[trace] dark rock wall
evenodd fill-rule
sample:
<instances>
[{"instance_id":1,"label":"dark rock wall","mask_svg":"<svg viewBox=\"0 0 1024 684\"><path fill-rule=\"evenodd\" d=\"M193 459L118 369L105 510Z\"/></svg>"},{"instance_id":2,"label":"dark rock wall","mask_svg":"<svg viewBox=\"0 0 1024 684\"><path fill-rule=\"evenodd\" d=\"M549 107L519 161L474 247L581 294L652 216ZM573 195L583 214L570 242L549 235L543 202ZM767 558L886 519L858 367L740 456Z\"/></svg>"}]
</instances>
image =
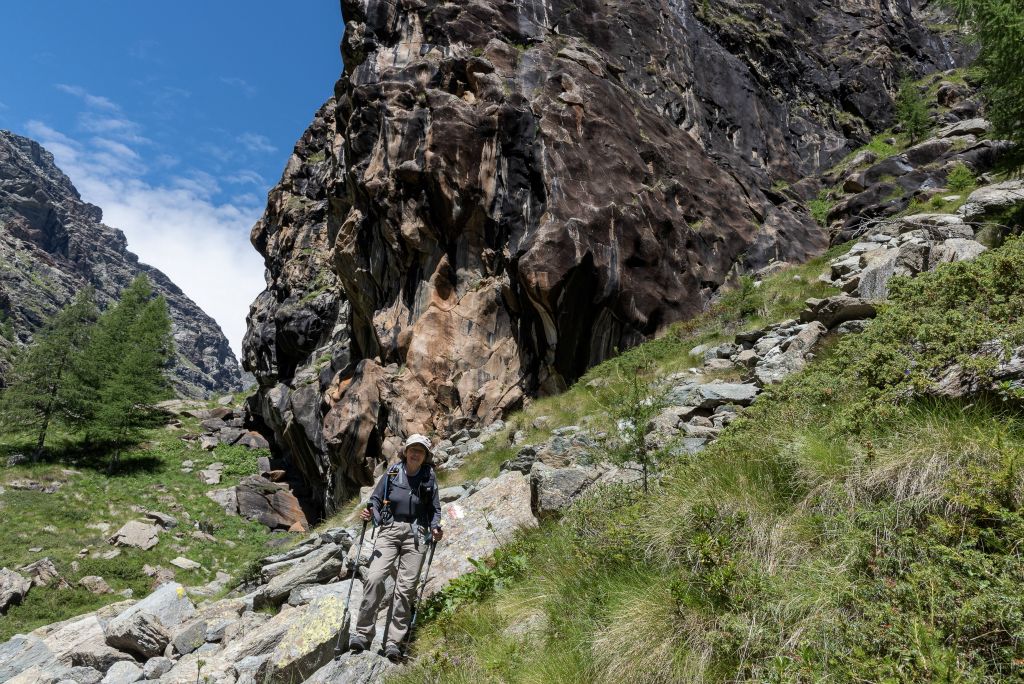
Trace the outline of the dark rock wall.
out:
<instances>
[{"instance_id":1,"label":"dark rock wall","mask_svg":"<svg viewBox=\"0 0 1024 684\"><path fill-rule=\"evenodd\" d=\"M124 233L102 223L102 209L84 202L68 177L55 165L53 157L35 141L0 130L0 317L9 322L10 337L0 336L0 351L5 352L15 345L31 341L31 334L51 315L71 300L79 289L88 284L95 287L100 306L107 306L140 273L146 273L157 292L168 300L177 354L172 374L175 390L184 397L205 397L214 392L241 391L241 370L219 326L161 272L138 261L137 256L128 251Z\"/></svg>"},{"instance_id":2,"label":"dark rock wall","mask_svg":"<svg viewBox=\"0 0 1024 684\"><path fill-rule=\"evenodd\" d=\"M777 260L801 261L823 251L829 239L792 196L771 189L776 181L794 181L828 167L892 117L892 92L899 75L952 67L951 51L922 27L907 0L834 2L625 0L343 0L345 74L300 141L251 238L266 260L271 280L251 309L243 362L261 384L249 406L311 485L326 510L370 481L373 469L394 453L401 436L411 431L444 432L467 423L494 419L533 393L557 392L600 360L700 311L732 275Z\"/></svg>"}]
</instances>

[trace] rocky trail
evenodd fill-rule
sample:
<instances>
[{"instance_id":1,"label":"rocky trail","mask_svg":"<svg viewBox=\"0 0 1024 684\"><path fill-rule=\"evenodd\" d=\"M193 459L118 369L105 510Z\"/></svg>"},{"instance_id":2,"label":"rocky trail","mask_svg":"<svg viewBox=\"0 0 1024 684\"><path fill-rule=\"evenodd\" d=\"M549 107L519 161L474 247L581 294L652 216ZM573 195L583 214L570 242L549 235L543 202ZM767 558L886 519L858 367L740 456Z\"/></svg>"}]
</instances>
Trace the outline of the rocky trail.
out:
<instances>
[{"instance_id":1,"label":"rocky trail","mask_svg":"<svg viewBox=\"0 0 1024 684\"><path fill-rule=\"evenodd\" d=\"M367 543L356 578L347 576L357 528L319 528L302 541L256 562L241 585L223 576L206 586L188 587L158 574L156 591L140 601L127 600L11 639L0 647L0 680L16 682L78 683L154 681L184 684L188 682L379 682L394 666L372 652L332 659L345 596L352 581L356 603L369 549ZM1007 206L1006 194L1019 191L1010 183L976 189L959 214L899 216L879 222L828 264L819 279L844 292L807 301L800 317L738 332L729 339L700 345L689 351L690 368L661 377L650 390L664 398L665 408L649 423L647 439L652 448L666 448L679 456L697 454L768 388L801 369L835 336L858 333L870 324L893 276L911 276L955 260L971 259L987 249L974 238L989 229L985 221L975 227L970 220L988 212L977 207ZM468 559L487 557L521 530L557 516L578 499L609 483L637 483L636 468L601 462L608 435L596 429L596 416L580 416L576 424L556 425L549 416L537 416L529 426L497 421L483 429L461 429L437 444L436 457L442 472L453 478L478 455L498 445L511 454L495 476L451 485L442 489L447 537L438 549L427 590L428 596L474 568ZM269 458L259 457L261 475L245 478L227 489L211 489L208 495L229 511L256 519L273 528L300 531L306 526L298 502ZM166 408L200 420L200 431L182 436L204 450L215 441L238 442L232 408L197 408L181 403ZM5 603L24 593L33 582L62 581L51 563L17 571L3 570L0 595ZM151 512L149 523L130 523L114 534L112 541L146 547L172 519ZM766 278L796 279L784 265L773 265L756 276L755 288ZM213 465L195 473L210 485L225 484ZM526 439L538 430L549 436L541 441Z\"/></svg>"},{"instance_id":2,"label":"rocky trail","mask_svg":"<svg viewBox=\"0 0 1024 684\"><path fill-rule=\"evenodd\" d=\"M782 305L707 327L643 389L659 409L640 429L645 447L664 461L692 461L775 388L828 353L835 340L867 331L900 281L998 249L1024 214L1024 181L1010 179L1000 162L1010 143L993 139L958 41L926 28L937 10L890 2L878 23L863 2L805 12L802 3L679 8L675 2L651 3L630 16L628 40L609 30L623 2L590 13L569 2L407 4L344 0L346 73L299 143L251 238L268 263L268 285L251 308L244 361L259 383L243 407L233 402L167 401L168 423L140 500L109 502L91 537L76 556L41 545L0 572L0 612L47 592L84 591L103 598L104 605L63 621L27 630L0 645L0 680L19 684L376 683L402 671L374 651L333 659L348 590L357 606L371 546L355 558L359 530L350 517L407 432L435 433L446 535L436 552L425 595L435 597L527 530L559 521L571 506L612 486L640 487L642 464L608 459L629 428L605 402L557 407L561 391L597 396L617 381L599 364L692 318L711 321L717 309L769 291ZM933 133L912 144L892 121L892 99L885 85L907 66L921 78L915 86L929 108ZM67 505L81 472L51 468L0 479L0 511L11 494L51 497L48 511ZM971 375L954 366L934 392L954 398L976 391ZM81 575L86 563L126 561L138 592L121 576ZM1019 349L997 367L994 377L1020 387L1024 354ZM599 103L622 100L629 105L613 112ZM616 159L615 168L595 169L600 158ZM762 79L767 64L782 85ZM744 98L719 83L741 84ZM719 80L694 77L718 69ZM800 108L784 104L798 91Z\"/></svg>"}]
</instances>

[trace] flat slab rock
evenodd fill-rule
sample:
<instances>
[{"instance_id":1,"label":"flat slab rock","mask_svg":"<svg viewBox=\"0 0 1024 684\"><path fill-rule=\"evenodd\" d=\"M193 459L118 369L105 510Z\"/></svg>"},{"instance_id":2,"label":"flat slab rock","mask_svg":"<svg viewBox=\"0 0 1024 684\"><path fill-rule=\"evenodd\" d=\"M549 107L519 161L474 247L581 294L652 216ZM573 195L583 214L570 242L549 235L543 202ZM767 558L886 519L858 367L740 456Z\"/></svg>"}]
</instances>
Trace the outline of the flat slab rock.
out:
<instances>
[{"instance_id":1,"label":"flat slab rock","mask_svg":"<svg viewBox=\"0 0 1024 684\"><path fill-rule=\"evenodd\" d=\"M479 491L459 501L445 505L442 526L445 531L445 539L437 546L429 580L425 589L425 596L432 595L453 579L474 570L467 558L486 558L502 543L509 541L518 530L538 526L531 509L531 489L528 476L516 471L506 471Z\"/></svg>"},{"instance_id":2,"label":"flat slab rock","mask_svg":"<svg viewBox=\"0 0 1024 684\"><path fill-rule=\"evenodd\" d=\"M161 527L157 525L149 524L138 521L129 521L108 540L113 545L134 547L146 550L153 548L158 544Z\"/></svg>"},{"instance_id":3,"label":"flat slab rock","mask_svg":"<svg viewBox=\"0 0 1024 684\"><path fill-rule=\"evenodd\" d=\"M751 384L737 383L708 383L697 386L694 394L691 398L691 402L696 401L699 407L709 409L726 404L734 404L742 406L750 405L761 391L757 386Z\"/></svg>"}]
</instances>

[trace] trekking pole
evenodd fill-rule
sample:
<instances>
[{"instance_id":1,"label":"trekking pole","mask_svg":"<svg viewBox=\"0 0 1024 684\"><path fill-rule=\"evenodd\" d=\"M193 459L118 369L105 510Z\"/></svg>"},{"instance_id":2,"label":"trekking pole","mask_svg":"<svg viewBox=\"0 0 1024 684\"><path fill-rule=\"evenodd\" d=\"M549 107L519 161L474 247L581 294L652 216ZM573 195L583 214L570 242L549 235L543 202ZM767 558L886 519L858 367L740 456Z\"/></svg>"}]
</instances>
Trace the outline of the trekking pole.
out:
<instances>
[{"instance_id":1,"label":"trekking pole","mask_svg":"<svg viewBox=\"0 0 1024 684\"><path fill-rule=\"evenodd\" d=\"M350 607L352 592L361 557L361 550L363 546L368 521L364 519L355 558L350 564L350 584L344 606L342 625L338 635L334 651L336 661L348 648L347 639L343 645L344 638L348 635L351 620ZM374 534L374 540L370 555L372 559L376 544L376 534ZM368 502L365 506L368 510L372 508L372 504Z\"/></svg>"},{"instance_id":2,"label":"trekking pole","mask_svg":"<svg viewBox=\"0 0 1024 684\"><path fill-rule=\"evenodd\" d=\"M436 541L430 540L430 549L427 558L426 567L426 571L423 577L423 581L419 588L419 591L413 609L409 627L402 643L401 650L403 655L408 647L412 633L415 627L419 609L429 577L429 573L437 543Z\"/></svg>"}]
</instances>

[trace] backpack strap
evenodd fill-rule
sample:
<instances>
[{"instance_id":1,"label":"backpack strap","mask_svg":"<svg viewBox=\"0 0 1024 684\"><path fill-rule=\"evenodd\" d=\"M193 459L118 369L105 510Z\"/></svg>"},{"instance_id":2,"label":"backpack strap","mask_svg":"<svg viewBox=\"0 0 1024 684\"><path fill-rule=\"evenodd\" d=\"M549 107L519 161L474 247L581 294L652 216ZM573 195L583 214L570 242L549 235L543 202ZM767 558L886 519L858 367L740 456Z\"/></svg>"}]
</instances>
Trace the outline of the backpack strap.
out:
<instances>
[{"instance_id":1,"label":"backpack strap","mask_svg":"<svg viewBox=\"0 0 1024 684\"><path fill-rule=\"evenodd\" d=\"M391 503L389 498L392 479L400 474L401 463L396 463L388 469L384 476L385 480L382 505L382 520L386 515L389 519L392 515L391 510Z\"/></svg>"}]
</instances>

